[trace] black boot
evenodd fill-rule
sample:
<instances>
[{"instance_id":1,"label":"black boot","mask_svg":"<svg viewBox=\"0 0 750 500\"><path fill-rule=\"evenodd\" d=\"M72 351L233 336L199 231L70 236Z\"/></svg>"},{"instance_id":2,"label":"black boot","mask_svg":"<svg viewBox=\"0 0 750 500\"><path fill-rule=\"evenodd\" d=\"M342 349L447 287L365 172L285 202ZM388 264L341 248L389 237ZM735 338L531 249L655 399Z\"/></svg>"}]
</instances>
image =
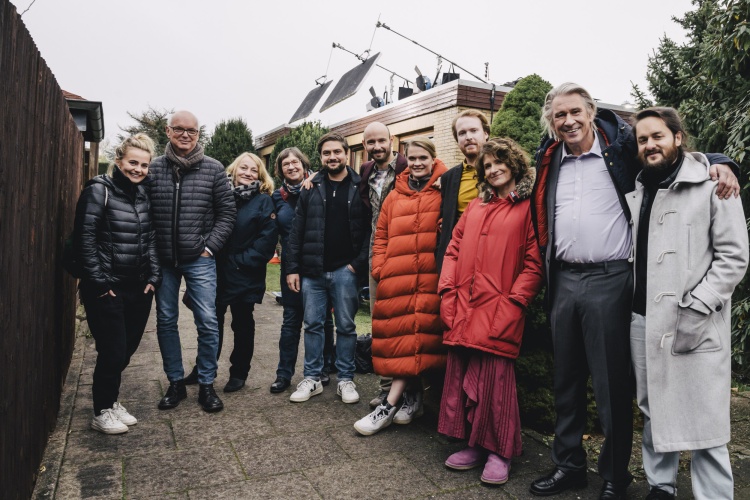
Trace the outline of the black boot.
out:
<instances>
[{"instance_id":1,"label":"black boot","mask_svg":"<svg viewBox=\"0 0 750 500\"><path fill-rule=\"evenodd\" d=\"M177 407L180 401L186 398L187 396L184 380L179 380L174 382L171 382L166 393L159 403L158 408L163 410Z\"/></svg>"},{"instance_id":2,"label":"black boot","mask_svg":"<svg viewBox=\"0 0 750 500\"><path fill-rule=\"evenodd\" d=\"M198 384L198 377L197 366L194 366L192 370L188 376L184 378L184 381L185 385L194 385Z\"/></svg>"},{"instance_id":3,"label":"black boot","mask_svg":"<svg viewBox=\"0 0 750 500\"><path fill-rule=\"evenodd\" d=\"M200 384L199 389L199 402L205 412L216 412L221 411L224 407L223 403L214 390L213 384Z\"/></svg>"},{"instance_id":4,"label":"black boot","mask_svg":"<svg viewBox=\"0 0 750 500\"><path fill-rule=\"evenodd\" d=\"M229 393L237 391L244 387L245 383L245 379L231 377L223 389L225 393Z\"/></svg>"}]
</instances>

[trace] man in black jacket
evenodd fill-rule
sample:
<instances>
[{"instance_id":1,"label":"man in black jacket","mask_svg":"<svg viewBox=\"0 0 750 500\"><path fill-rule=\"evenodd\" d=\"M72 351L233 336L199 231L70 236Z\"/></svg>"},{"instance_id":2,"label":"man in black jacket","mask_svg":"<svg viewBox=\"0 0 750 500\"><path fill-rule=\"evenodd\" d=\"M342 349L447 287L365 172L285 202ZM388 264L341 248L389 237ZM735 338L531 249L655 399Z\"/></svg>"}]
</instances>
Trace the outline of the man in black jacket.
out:
<instances>
[{"instance_id":1,"label":"man in black jacket","mask_svg":"<svg viewBox=\"0 0 750 500\"><path fill-rule=\"evenodd\" d=\"M152 211L156 232L157 248L163 268L163 284L156 292L157 310L157 334L165 372L169 380L169 388L159 404L160 409L175 408L186 395L180 338L177 324L179 312L179 288L183 276L193 305L193 311L198 334L197 368L200 387L199 402L205 411L210 412L223 410L223 403L214 392L213 383L217 369L218 325L215 306L216 292L216 265L214 257L222 247L232 231L236 215L235 203L228 178L221 163L204 155L202 146L198 145L199 125L197 118L189 111L179 111L170 117L167 127L168 142L164 155L155 159L150 166Z\"/></svg>"},{"instance_id":2,"label":"man in black jacket","mask_svg":"<svg viewBox=\"0 0 750 500\"><path fill-rule=\"evenodd\" d=\"M440 178L442 198L441 209L441 227L436 254L436 259L438 274L441 270L443 258L451 239L453 230L458 220L469 203L478 195L475 163L483 145L489 137L490 131L490 124L483 112L473 109L468 109L458 114L453 120L452 127L454 138L465 157L463 162L453 167Z\"/></svg>"},{"instance_id":3,"label":"man in black jacket","mask_svg":"<svg viewBox=\"0 0 750 500\"><path fill-rule=\"evenodd\" d=\"M304 379L289 399L294 402L305 402L312 396L322 393L320 378L323 367L324 327L328 302L333 306L337 333L336 345L338 378L337 394L341 396L344 403L358 403L359 397L353 380L355 365L354 361L357 335L354 320L358 305L357 276L366 273L368 269L367 259L370 234L370 213L360 193L361 177L347 165L349 147L344 137L334 133L322 136L317 145L325 175L316 175L311 189L302 191L296 207L296 213L289 239L289 251L287 257L287 282L291 290L302 293L305 328L305 348Z\"/></svg>"}]
</instances>

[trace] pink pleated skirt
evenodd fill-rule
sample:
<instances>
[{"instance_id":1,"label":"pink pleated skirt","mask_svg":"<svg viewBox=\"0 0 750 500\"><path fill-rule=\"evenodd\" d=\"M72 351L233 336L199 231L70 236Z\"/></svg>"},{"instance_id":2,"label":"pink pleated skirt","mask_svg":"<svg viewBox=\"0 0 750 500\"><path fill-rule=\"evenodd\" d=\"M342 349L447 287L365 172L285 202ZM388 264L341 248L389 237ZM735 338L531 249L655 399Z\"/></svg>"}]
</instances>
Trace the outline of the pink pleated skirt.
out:
<instances>
[{"instance_id":1,"label":"pink pleated skirt","mask_svg":"<svg viewBox=\"0 0 750 500\"><path fill-rule=\"evenodd\" d=\"M513 360L481 351L462 348L451 348L448 354L445 380L439 415L438 432L451 437L468 440L468 446L479 446L508 459L519 456L522 451L520 417L517 398L515 373Z\"/></svg>"}]
</instances>

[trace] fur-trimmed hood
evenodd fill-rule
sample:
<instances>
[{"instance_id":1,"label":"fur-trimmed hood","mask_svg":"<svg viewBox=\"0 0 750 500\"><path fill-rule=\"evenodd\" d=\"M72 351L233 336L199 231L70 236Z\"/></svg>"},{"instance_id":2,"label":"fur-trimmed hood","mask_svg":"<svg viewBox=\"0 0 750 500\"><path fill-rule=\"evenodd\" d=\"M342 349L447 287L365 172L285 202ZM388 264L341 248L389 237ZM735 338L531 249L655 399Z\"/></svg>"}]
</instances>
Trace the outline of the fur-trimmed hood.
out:
<instances>
[{"instance_id":1,"label":"fur-trimmed hood","mask_svg":"<svg viewBox=\"0 0 750 500\"><path fill-rule=\"evenodd\" d=\"M523 176L516 184L515 192L519 201L530 198L536 179L536 168L529 166ZM489 201L495 194L491 186L485 181L479 185L479 196L485 202Z\"/></svg>"}]
</instances>

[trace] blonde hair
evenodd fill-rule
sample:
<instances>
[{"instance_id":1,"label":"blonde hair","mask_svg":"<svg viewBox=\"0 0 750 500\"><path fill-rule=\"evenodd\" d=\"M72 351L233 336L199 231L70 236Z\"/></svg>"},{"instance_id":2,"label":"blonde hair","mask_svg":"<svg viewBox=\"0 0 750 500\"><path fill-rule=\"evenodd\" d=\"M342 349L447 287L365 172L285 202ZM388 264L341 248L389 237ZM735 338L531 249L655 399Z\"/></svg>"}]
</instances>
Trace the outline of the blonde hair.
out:
<instances>
[{"instance_id":1,"label":"blonde hair","mask_svg":"<svg viewBox=\"0 0 750 500\"><path fill-rule=\"evenodd\" d=\"M119 146L116 147L114 151L114 161L109 166L107 170L107 175L111 176L112 175L117 161L121 160L126 156L127 152L130 148L136 148L144 151L148 153L151 159L153 158L155 150L155 143L149 136L144 133L138 133L124 139Z\"/></svg>"},{"instance_id":2,"label":"blonde hair","mask_svg":"<svg viewBox=\"0 0 750 500\"><path fill-rule=\"evenodd\" d=\"M436 151L436 146L428 137L420 136L408 141L405 145L404 154L405 156L408 155L408 151L410 146L414 146L419 147L426 150L431 156L433 160L437 158Z\"/></svg>"},{"instance_id":3,"label":"blonde hair","mask_svg":"<svg viewBox=\"0 0 750 500\"><path fill-rule=\"evenodd\" d=\"M230 178L233 186L237 186L237 181L238 167L245 159L249 158L258 168L258 179L260 183L259 192L266 194L270 196L274 190L274 184L273 180L266 170L264 163L258 156L252 153L246 152L240 155L227 167L226 172Z\"/></svg>"}]
</instances>

